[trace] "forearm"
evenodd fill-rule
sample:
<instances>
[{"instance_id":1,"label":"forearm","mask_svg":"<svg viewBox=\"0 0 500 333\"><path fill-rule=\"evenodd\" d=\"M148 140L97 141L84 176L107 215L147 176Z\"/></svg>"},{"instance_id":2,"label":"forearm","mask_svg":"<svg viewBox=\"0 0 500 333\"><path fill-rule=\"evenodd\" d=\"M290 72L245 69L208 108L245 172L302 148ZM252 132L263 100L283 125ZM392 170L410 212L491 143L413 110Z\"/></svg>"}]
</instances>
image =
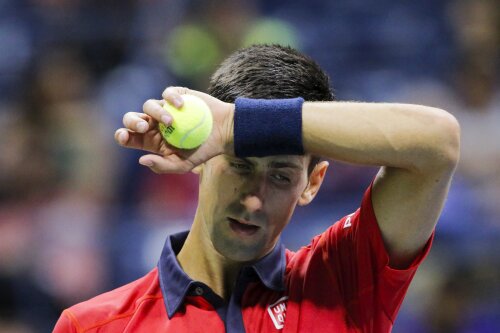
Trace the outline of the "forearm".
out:
<instances>
[{"instance_id":1,"label":"forearm","mask_svg":"<svg viewBox=\"0 0 500 333\"><path fill-rule=\"evenodd\" d=\"M436 168L435 166L454 167L458 158L459 127L454 117L443 110L416 105L401 104L342 102L306 102L303 106L302 116L303 142L306 152L316 155L357 164L388 166L416 171L424 171Z\"/></svg>"}]
</instances>

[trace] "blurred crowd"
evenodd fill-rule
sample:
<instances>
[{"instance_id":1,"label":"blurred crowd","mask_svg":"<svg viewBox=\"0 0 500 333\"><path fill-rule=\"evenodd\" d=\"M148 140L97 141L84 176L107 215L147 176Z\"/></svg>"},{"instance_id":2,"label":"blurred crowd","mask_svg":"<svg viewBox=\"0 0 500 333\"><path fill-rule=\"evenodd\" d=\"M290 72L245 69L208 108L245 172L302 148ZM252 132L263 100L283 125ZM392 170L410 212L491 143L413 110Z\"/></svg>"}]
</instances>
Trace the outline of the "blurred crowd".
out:
<instances>
[{"instance_id":1,"label":"blurred crowd","mask_svg":"<svg viewBox=\"0 0 500 333\"><path fill-rule=\"evenodd\" d=\"M232 50L255 43L278 43L294 46L315 59L330 75L335 91L340 100L391 101L423 104L446 109L457 117L462 127L461 160L437 232L432 252L417 274L394 327L394 333L451 333L500 332L500 22L499 0L423 0L419 1L317 0L167 0L0 0L0 133L4 136L0 143L0 333L50 332L62 309L137 278L155 266L167 234L189 228L196 205L198 180L195 175L157 175L136 163L141 153L116 146L112 137L126 111L140 111L146 98L159 98L164 87L177 84L204 91L211 72ZM297 249L340 217L354 211L377 169L334 162L319 197L309 207L299 208L282 239L289 248Z\"/></svg>"}]
</instances>

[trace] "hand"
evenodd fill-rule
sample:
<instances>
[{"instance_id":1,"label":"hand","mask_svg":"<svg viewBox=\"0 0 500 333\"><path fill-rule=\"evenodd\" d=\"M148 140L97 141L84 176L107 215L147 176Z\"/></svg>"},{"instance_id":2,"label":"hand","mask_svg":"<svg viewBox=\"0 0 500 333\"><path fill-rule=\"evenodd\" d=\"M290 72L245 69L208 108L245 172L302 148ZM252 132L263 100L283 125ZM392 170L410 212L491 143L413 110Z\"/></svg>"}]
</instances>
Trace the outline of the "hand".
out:
<instances>
[{"instance_id":1,"label":"hand","mask_svg":"<svg viewBox=\"0 0 500 333\"><path fill-rule=\"evenodd\" d=\"M123 118L124 128L118 129L115 133L115 141L124 147L144 150L152 153L143 156L139 159L139 163L148 167L156 173L185 173L215 156L225 153L233 154L233 123L234 105L223 102L207 94L181 87L169 87L162 94L163 100L149 100L144 103L143 108L144 113L132 112L126 113ZM168 126L173 121L171 116L162 106L167 102L179 109L183 104L182 94L196 95L205 101L212 112L214 122L211 134L203 144L195 149L185 150L171 146L164 140L158 128L158 123L161 122Z\"/></svg>"}]
</instances>

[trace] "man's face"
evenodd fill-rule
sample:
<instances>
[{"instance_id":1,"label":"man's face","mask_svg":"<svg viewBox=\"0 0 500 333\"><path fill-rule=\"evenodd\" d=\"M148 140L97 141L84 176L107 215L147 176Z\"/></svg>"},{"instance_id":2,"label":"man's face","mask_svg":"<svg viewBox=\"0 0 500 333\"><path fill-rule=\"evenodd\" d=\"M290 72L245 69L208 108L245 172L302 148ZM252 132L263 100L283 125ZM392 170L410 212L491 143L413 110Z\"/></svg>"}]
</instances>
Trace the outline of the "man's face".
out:
<instances>
[{"instance_id":1,"label":"man's face","mask_svg":"<svg viewBox=\"0 0 500 333\"><path fill-rule=\"evenodd\" d=\"M226 258L236 261L249 261L258 259L268 253L275 245L283 229L287 225L298 202L308 183L307 168L310 160L310 156L298 156L292 155L242 159L227 155L220 155L206 162L201 173L200 185L199 214L201 212L203 236L208 238L217 252Z\"/></svg>"}]
</instances>

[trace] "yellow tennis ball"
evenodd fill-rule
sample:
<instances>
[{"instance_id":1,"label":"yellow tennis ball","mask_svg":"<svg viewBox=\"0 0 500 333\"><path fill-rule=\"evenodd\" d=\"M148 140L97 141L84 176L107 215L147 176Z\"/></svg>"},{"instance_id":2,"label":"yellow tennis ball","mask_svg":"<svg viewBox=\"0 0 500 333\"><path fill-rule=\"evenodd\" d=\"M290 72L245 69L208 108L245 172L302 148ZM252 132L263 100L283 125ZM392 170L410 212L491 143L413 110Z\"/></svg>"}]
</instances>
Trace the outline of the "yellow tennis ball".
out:
<instances>
[{"instance_id":1,"label":"yellow tennis ball","mask_svg":"<svg viewBox=\"0 0 500 333\"><path fill-rule=\"evenodd\" d=\"M200 98L193 95L182 95L185 104L179 109L167 103L162 107L169 112L173 119L171 125L167 126L160 122L159 129L164 139L170 144L178 148L185 149L192 149L198 147L207 139L211 132L213 123L212 114L207 104Z\"/></svg>"}]
</instances>

